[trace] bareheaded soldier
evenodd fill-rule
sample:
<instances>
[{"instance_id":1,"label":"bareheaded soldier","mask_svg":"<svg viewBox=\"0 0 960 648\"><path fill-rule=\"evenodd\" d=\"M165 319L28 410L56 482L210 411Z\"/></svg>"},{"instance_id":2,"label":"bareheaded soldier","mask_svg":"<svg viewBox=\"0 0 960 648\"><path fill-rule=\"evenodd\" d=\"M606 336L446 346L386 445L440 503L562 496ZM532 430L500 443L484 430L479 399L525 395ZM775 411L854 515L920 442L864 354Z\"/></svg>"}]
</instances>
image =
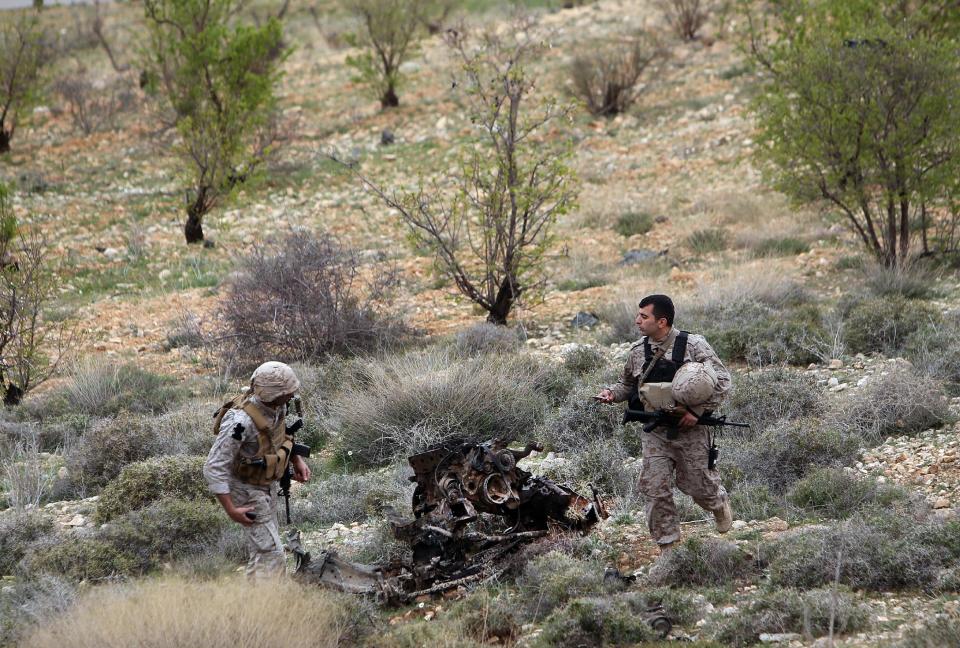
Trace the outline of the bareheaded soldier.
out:
<instances>
[{"instance_id":1,"label":"bareheaded soldier","mask_svg":"<svg viewBox=\"0 0 960 648\"><path fill-rule=\"evenodd\" d=\"M596 399L605 403L628 401L630 410L653 410L681 404L683 415L675 420L675 426L659 426L642 436L642 469L637 486L647 500L645 513L651 535L664 555L680 540L680 527L673 496L673 484L690 496L702 508L713 513L718 532L727 533L733 522L729 499L711 458L712 429L698 424L698 416L708 416L715 412L731 386L731 376L703 336L680 331L673 327L675 309L672 301L667 295L650 295L640 301L636 323L642 335L640 341L632 347L618 384L602 390Z\"/></svg>"},{"instance_id":2,"label":"bareheaded soldier","mask_svg":"<svg viewBox=\"0 0 960 648\"><path fill-rule=\"evenodd\" d=\"M214 431L217 435L204 466L204 475L211 491L217 498L230 518L244 527L249 558L246 570L248 576L255 579L280 576L285 572L285 556L279 533L277 510L278 480L286 473L288 461L293 467L293 479L302 482L309 480L311 471L301 456L291 456L294 444L292 435L288 434L285 422L286 406L300 388L299 380L289 365L279 362L265 362L253 372L249 392L224 404L215 416Z\"/></svg>"}]
</instances>

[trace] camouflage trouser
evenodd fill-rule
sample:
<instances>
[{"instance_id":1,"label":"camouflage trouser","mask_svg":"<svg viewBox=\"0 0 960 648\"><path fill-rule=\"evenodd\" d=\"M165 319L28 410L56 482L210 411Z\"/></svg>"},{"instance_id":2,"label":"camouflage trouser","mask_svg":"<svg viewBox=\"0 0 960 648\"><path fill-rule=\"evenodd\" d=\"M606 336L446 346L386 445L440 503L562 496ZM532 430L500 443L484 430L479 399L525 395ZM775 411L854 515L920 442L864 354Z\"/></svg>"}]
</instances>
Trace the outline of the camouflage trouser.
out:
<instances>
[{"instance_id":1,"label":"camouflage trouser","mask_svg":"<svg viewBox=\"0 0 960 648\"><path fill-rule=\"evenodd\" d=\"M231 485L231 498L237 507L251 506L256 516L256 522L252 525L244 527L249 558L246 569L247 576L253 579L275 578L284 574L286 563L283 547L280 539L277 512L277 483L272 484L270 488L254 486L234 481Z\"/></svg>"},{"instance_id":2,"label":"camouflage trouser","mask_svg":"<svg viewBox=\"0 0 960 648\"><path fill-rule=\"evenodd\" d=\"M717 471L708 469L708 460L710 441L710 430L705 427L698 426L686 431L681 431L675 441L668 440L661 431L645 433L643 437L642 470L638 480L638 489L647 499L645 513L651 536L659 544L668 544L680 540L680 527L673 496L674 474L677 487L692 498L701 507L711 512L721 509L728 498Z\"/></svg>"}]
</instances>

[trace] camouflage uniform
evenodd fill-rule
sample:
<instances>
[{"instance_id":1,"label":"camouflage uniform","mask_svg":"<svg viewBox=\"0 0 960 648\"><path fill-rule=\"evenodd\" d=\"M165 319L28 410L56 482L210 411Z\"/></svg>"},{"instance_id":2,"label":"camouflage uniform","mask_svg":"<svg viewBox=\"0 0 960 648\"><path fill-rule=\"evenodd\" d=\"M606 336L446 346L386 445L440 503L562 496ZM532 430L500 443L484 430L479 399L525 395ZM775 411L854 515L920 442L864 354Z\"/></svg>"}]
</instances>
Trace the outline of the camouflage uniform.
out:
<instances>
[{"instance_id":1,"label":"camouflage uniform","mask_svg":"<svg viewBox=\"0 0 960 648\"><path fill-rule=\"evenodd\" d=\"M680 539L680 528L673 496L673 480L681 491L691 496L698 505L712 513L722 509L728 498L717 471L708 469L708 458L712 431L704 426L696 426L688 430L681 430L676 440L669 440L661 427L643 435L642 468L637 487L647 499L645 513L652 538L660 545L668 545ZM684 360L700 362L711 366L717 374L717 386L712 398L704 405L704 409L716 411L731 386L731 376L712 348L701 335L689 334ZM615 402L627 401L635 391L644 367L644 337L631 350L618 384L611 387ZM654 354L665 347L664 357L670 357L679 331L672 327L667 336L660 343L650 340L650 345Z\"/></svg>"},{"instance_id":2,"label":"camouflage uniform","mask_svg":"<svg viewBox=\"0 0 960 648\"><path fill-rule=\"evenodd\" d=\"M258 486L245 483L236 477L233 469L239 456L253 457L258 451L258 432L252 420L242 409L230 409L223 417L218 435L209 453L204 468L204 475L212 494L229 494L235 506L240 507L252 506L256 518L254 524L244 527L249 558L245 574L254 579L277 577L285 572L285 555L279 532L277 509L278 482L274 481L268 486ZM252 400L268 420L274 421L283 416L283 407L276 410L265 407L255 395ZM238 438L235 431L238 424L243 426Z\"/></svg>"}]
</instances>

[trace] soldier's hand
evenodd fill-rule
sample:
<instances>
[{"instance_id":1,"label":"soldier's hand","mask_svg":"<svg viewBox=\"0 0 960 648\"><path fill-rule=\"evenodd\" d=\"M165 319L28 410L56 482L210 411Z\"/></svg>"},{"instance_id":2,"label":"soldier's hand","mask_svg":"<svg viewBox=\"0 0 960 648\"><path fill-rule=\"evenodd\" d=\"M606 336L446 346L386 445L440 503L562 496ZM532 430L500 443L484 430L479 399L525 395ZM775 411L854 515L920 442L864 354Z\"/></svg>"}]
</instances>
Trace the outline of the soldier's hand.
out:
<instances>
[{"instance_id":1,"label":"soldier's hand","mask_svg":"<svg viewBox=\"0 0 960 648\"><path fill-rule=\"evenodd\" d=\"M254 510L254 507L235 507L228 511L227 512L230 518L243 526L250 526L254 524L255 520L250 518L246 515L249 511L251 514Z\"/></svg>"},{"instance_id":2,"label":"soldier's hand","mask_svg":"<svg viewBox=\"0 0 960 648\"><path fill-rule=\"evenodd\" d=\"M605 403L609 404L614 402L614 396L613 392L609 389L603 389L598 396L594 398L599 402Z\"/></svg>"},{"instance_id":3,"label":"soldier's hand","mask_svg":"<svg viewBox=\"0 0 960 648\"><path fill-rule=\"evenodd\" d=\"M688 429L694 427L699 422L697 416L687 411L679 421L678 424L679 428Z\"/></svg>"},{"instance_id":4,"label":"soldier's hand","mask_svg":"<svg viewBox=\"0 0 960 648\"><path fill-rule=\"evenodd\" d=\"M311 470L303 458L296 454L293 458L292 465L294 470L293 479L299 482L308 482L311 476Z\"/></svg>"}]
</instances>

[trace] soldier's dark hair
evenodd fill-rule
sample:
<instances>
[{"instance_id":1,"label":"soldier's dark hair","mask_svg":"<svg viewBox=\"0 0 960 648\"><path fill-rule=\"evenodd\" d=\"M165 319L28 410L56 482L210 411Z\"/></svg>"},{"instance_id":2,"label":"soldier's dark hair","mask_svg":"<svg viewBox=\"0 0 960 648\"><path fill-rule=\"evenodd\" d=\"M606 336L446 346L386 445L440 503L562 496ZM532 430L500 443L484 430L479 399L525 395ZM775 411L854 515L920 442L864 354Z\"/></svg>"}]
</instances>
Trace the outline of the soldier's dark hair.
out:
<instances>
[{"instance_id":1,"label":"soldier's dark hair","mask_svg":"<svg viewBox=\"0 0 960 648\"><path fill-rule=\"evenodd\" d=\"M639 303L639 307L643 308L649 305L653 305L653 314L656 319L665 318L667 322L668 326L672 326L675 314L675 307L670 297L662 294L655 294L644 297Z\"/></svg>"}]
</instances>

